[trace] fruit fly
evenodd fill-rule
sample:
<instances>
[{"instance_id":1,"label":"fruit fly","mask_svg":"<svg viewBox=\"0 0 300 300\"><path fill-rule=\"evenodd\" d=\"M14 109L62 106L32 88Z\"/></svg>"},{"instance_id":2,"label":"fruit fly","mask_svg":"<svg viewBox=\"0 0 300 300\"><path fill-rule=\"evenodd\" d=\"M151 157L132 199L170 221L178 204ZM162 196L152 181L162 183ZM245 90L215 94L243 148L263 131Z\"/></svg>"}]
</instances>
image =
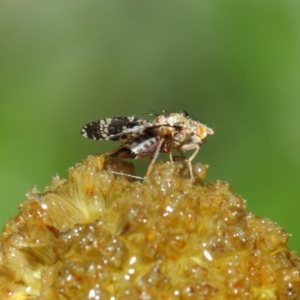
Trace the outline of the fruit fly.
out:
<instances>
[{"instance_id":1,"label":"fruit fly","mask_svg":"<svg viewBox=\"0 0 300 300\"><path fill-rule=\"evenodd\" d=\"M107 118L89 123L81 129L81 133L84 137L96 140L110 140L115 141L120 140L121 144L118 149L110 153L110 157L123 158L132 158L136 159L153 158L147 170L146 176L149 176L159 153L168 153L170 158L171 165L173 166L172 150L177 149L183 157L183 151L190 151L194 150L193 154L187 159L190 174L192 182L194 181L191 162L195 157L208 134L214 134L213 130L200 122L191 119L186 111L182 111L178 113L171 113L156 115L152 121L134 117L136 116L124 117Z\"/></svg>"}]
</instances>

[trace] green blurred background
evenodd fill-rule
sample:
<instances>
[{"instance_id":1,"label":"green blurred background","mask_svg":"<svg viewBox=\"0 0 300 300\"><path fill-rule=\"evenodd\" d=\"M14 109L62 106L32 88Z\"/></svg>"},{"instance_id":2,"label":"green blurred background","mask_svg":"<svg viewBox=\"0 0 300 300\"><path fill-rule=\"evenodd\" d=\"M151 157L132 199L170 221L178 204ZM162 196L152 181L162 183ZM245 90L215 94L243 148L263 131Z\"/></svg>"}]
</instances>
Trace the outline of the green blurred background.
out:
<instances>
[{"instance_id":1,"label":"green blurred background","mask_svg":"<svg viewBox=\"0 0 300 300\"><path fill-rule=\"evenodd\" d=\"M146 118L150 110L186 110L215 130L215 135L210 136L195 160L210 165L207 180L227 180L232 186L234 191L246 199L249 210L262 217L270 218L292 234L288 247L300 252L300 193L299 189L300 169L300 141L299 137L300 117L300 1L184 1L180 0L166 1L2 1L0 9L0 93L1 167L0 171L1 189L1 228L9 216L17 214L17 205L25 199L26 192L35 184L41 192L56 174L66 178L68 168L91 154L108 151L118 146L113 142L97 142L82 138L78 132L85 123L102 118L134 114ZM148 162L137 162L138 174L142 176Z\"/></svg>"}]
</instances>

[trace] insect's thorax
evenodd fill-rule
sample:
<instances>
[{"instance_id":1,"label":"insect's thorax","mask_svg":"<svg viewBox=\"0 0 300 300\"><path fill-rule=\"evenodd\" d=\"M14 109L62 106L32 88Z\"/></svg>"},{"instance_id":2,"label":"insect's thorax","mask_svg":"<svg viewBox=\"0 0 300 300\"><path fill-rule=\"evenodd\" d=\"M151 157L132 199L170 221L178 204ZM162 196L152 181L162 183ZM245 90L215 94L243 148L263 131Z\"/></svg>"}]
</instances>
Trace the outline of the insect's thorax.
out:
<instances>
[{"instance_id":1,"label":"insect's thorax","mask_svg":"<svg viewBox=\"0 0 300 300\"><path fill-rule=\"evenodd\" d=\"M165 125L157 128L162 131L166 134L171 134L174 139L174 148L180 148L184 144L201 144L203 140L206 136L206 132L202 131L207 127L197 121L194 121L185 116L178 114L170 114L168 115L162 115L157 117L153 122L154 125L158 126L163 123Z\"/></svg>"}]
</instances>

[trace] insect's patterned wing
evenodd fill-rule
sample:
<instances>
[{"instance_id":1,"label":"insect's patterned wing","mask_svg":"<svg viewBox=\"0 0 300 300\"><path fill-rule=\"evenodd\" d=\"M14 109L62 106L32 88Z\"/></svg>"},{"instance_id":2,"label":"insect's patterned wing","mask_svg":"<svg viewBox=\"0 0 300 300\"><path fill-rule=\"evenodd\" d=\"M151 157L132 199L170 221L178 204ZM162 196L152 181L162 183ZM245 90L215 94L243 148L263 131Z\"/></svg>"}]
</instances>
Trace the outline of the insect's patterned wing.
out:
<instances>
[{"instance_id":1,"label":"insect's patterned wing","mask_svg":"<svg viewBox=\"0 0 300 300\"><path fill-rule=\"evenodd\" d=\"M81 129L81 133L84 137L96 140L112 140L114 141L122 139L126 139L134 133L141 132L146 129L153 126L151 122L147 120L138 118L133 116L131 117L123 117L109 118L103 119L89 123Z\"/></svg>"}]
</instances>

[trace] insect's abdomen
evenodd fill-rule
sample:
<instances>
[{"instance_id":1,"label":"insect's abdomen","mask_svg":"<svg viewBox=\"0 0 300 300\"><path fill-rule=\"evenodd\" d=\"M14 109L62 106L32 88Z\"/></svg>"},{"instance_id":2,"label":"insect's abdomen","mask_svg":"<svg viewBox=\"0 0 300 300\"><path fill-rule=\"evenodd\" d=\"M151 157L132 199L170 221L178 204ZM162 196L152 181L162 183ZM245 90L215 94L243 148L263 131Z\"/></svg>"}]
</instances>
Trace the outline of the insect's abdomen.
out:
<instances>
[{"instance_id":1,"label":"insect's abdomen","mask_svg":"<svg viewBox=\"0 0 300 300\"><path fill-rule=\"evenodd\" d=\"M141 159L145 158L152 157L156 150L161 139L162 138L158 136L154 136L149 132L141 135L141 134L129 140L126 140L121 146L118 150L111 155L112 157L127 158L137 158Z\"/></svg>"}]
</instances>

